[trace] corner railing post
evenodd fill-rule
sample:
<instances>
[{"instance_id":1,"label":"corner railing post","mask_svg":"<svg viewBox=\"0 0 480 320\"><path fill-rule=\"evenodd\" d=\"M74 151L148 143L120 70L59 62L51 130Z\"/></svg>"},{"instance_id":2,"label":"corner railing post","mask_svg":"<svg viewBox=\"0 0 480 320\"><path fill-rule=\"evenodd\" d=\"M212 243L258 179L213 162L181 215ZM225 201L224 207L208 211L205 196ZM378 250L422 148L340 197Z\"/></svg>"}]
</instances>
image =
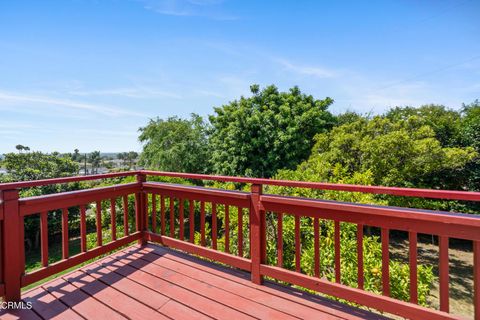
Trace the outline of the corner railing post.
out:
<instances>
[{"instance_id":1,"label":"corner railing post","mask_svg":"<svg viewBox=\"0 0 480 320\"><path fill-rule=\"evenodd\" d=\"M135 194L135 200L136 222L136 230L141 232L141 237L138 241L138 245L146 245L146 233L145 235L146 225L147 203L146 195L143 191L143 183L146 182L146 174L140 173L136 175L137 182L142 183L140 190Z\"/></svg>"},{"instance_id":2,"label":"corner railing post","mask_svg":"<svg viewBox=\"0 0 480 320\"><path fill-rule=\"evenodd\" d=\"M21 297L21 281L23 266L22 247L24 244L24 240L20 238L23 233L19 228L22 228L19 210L19 190L4 190L1 194L3 205L4 219L3 242L3 250L5 297L5 301L19 301Z\"/></svg>"},{"instance_id":3,"label":"corner railing post","mask_svg":"<svg viewBox=\"0 0 480 320\"><path fill-rule=\"evenodd\" d=\"M250 227L251 241L250 245L251 251L251 261L252 265L251 274L251 281L257 284L261 284L263 280L260 270L260 265L265 263L264 246L265 248L265 212L261 203L262 185L257 184L253 184L251 188L251 198L250 213L251 217Z\"/></svg>"}]
</instances>

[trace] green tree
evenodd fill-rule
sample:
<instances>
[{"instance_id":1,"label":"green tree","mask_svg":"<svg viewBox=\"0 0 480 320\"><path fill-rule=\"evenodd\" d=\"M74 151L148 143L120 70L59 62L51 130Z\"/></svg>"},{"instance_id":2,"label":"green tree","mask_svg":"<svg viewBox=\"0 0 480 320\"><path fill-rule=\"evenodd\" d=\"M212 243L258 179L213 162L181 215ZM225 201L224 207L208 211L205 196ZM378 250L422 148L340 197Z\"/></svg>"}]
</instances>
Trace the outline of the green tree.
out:
<instances>
[{"instance_id":1,"label":"green tree","mask_svg":"<svg viewBox=\"0 0 480 320\"><path fill-rule=\"evenodd\" d=\"M316 142L309 159L298 167L297 171L314 170L320 170L323 174L322 180L326 180L337 170L342 171L346 178L358 173L371 172L374 185L438 188L446 188L454 186L461 187L463 182L460 176L456 182L445 178L441 175L448 170L458 171L475 158L477 154L472 147L461 148L451 147L443 147L430 126L424 124L423 120L415 116L410 117L404 120L393 121L386 117L376 116L370 120L364 118L335 128L327 133L318 134L315 138Z\"/></svg>"},{"instance_id":2,"label":"green tree","mask_svg":"<svg viewBox=\"0 0 480 320\"><path fill-rule=\"evenodd\" d=\"M94 173L98 173L98 169L101 163L101 160L100 151L93 151L93 152L89 154L89 162L91 163L92 169L92 174Z\"/></svg>"},{"instance_id":3,"label":"green tree","mask_svg":"<svg viewBox=\"0 0 480 320\"><path fill-rule=\"evenodd\" d=\"M287 92L279 92L275 86L269 86L260 91L258 85L252 85L251 90L253 96L247 98L243 97L219 108L214 108L215 114L209 117L212 126L210 141L214 171L221 174L234 175L242 175L258 177L271 177L277 170L285 168L293 168L307 158L314 143L312 139L317 133L328 131L333 125L336 119L326 109L333 103L333 99L316 100L312 96L301 93L298 87L293 87Z\"/></svg>"},{"instance_id":4,"label":"green tree","mask_svg":"<svg viewBox=\"0 0 480 320\"><path fill-rule=\"evenodd\" d=\"M386 114L386 117L394 122L412 119L414 116L420 124L427 125L433 130L437 139L441 144L443 146L447 147L458 146L461 140L461 116L460 112L449 109L442 105L437 105L432 104L428 105L425 105L418 108L410 107L398 107L390 109Z\"/></svg>"},{"instance_id":5,"label":"green tree","mask_svg":"<svg viewBox=\"0 0 480 320\"><path fill-rule=\"evenodd\" d=\"M463 145L473 147L480 155L480 101L477 100L468 105L464 105L462 112L462 132L461 136ZM468 190L480 191L480 159L478 156L476 159L468 164L465 170L462 174L469 178L468 183Z\"/></svg>"},{"instance_id":6,"label":"green tree","mask_svg":"<svg viewBox=\"0 0 480 320\"><path fill-rule=\"evenodd\" d=\"M77 175L79 167L69 156L60 155L59 153L46 154L41 152L32 152L30 153L11 153L5 154L4 161L4 165L8 172L5 176L5 181L25 181L54 178ZM21 197L36 196L40 195L80 189L78 183L53 185L34 188L21 189ZM38 247L39 243L39 225L38 216L34 216L25 217L25 237L27 245L27 250L33 247ZM50 211L48 222L49 226L48 229L50 234L60 231L61 215L61 210ZM71 215L74 215L78 208L70 208Z\"/></svg>"},{"instance_id":7,"label":"green tree","mask_svg":"<svg viewBox=\"0 0 480 320\"><path fill-rule=\"evenodd\" d=\"M76 175L78 172L78 165L68 157L61 156L57 153L47 154L40 152L32 152L30 153L6 153L4 158L3 165L7 169L9 178L12 181L21 181L34 180Z\"/></svg>"},{"instance_id":8,"label":"green tree","mask_svg":"<svg viewBox=\"0 0 480 320\"><path fill-rule=\"evenodd\" d=\"M79 149L76 148L74 151L74 153L72 155L72 160L77 162L81 162L82 161L82 157L80 153L79 154Z\"/></svg>"},{"instance_id":9,"label":"green tree","mask_svg":"<svg viewBox=\"0 0 480 320\"><path fill-rule=\"evenodd\" d=\"M135 162L135 161L138 157L138 153L134 151L130 151L129 153L128 151L126 158L128 159L129 163L129 167L132 168Z\"/></svg>"},{"instance_id":10,"label":"green tree","mask_svg":"<svg viewBox=\"0 0 480 320\"><path fill-rule=\"evenodd\" d=\"M199 115L191 114L190 119L183 119L176 117L171 117L166 120L160 119L150 120L148 125L139 129L141 133L139 139L143 144L143 151L140 158L140 164L148 168L168 171L202 173L209 173L207 125Z\"/></svg>"}]
</instances>

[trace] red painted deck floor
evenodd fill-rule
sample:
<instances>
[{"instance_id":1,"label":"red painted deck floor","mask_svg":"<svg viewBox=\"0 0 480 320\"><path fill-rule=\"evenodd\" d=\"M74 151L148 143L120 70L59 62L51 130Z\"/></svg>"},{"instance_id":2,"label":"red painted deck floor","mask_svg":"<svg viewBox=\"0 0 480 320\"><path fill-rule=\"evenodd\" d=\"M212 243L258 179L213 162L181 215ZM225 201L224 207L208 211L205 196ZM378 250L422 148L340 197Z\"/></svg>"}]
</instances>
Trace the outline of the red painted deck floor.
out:
<instances>
[{"instance_id":1,"label":"red painted deck floor","mask_svg":"<svg viewBox=\"0 0 480 320\"><path fill-rule=\"evenodd\" d=\"M222 267L170 249L150 244L141 248L137 246L131 247L44 284L23 294L23 300L32 302L34 309L0 314L0 319L143 319L274 319L386 319L380 316L303 292L266 281L264 285L259 286L250 282L248 273Z\"/></svg>"}]
</instances>

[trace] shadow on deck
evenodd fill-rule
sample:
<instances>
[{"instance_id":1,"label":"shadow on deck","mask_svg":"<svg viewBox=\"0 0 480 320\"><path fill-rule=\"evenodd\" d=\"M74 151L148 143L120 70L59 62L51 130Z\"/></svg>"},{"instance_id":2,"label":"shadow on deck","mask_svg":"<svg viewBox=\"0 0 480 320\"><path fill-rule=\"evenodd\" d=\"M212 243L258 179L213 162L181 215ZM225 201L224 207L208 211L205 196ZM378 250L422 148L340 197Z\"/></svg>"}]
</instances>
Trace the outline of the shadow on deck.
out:
<instances>
[{"instance_id":1,"label":"shadow on deck","mask_svg":"<svg viewBox=\"0 0 480 320\"><path fill-rule=\"evenodd\" d=\"M26 292L22 296L23 302L31 302L33 309L4 312L0 315L0 319L196 319L386 319L378 315L288 287L265 281L264 285L256 285L251 282L249 273L217 265L158 245L149 244L143 247L133 246L69 273Z\"/></svg>"}]
</instances>

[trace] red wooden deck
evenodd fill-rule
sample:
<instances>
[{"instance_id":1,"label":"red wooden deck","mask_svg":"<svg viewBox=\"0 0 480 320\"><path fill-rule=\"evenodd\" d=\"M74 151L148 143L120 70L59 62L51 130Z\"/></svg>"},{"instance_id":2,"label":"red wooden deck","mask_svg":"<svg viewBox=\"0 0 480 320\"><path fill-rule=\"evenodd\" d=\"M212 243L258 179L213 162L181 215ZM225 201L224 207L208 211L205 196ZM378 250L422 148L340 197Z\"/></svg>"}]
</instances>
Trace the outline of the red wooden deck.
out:
<instances>
[{"instance_id":1,"label":"red wooden deck","mask_svg":"<svg viewBox=\"0 0 480 320\"><path fill-rule=\"evenodd\" d=\"M410 319L462 319L457 315L450 313L449 239L469 240L473 245L473 290L474 320L480 320L480 217L475 215L332 201L268 194L265 185L382 194L397 196L480 202L480 192L365 186L147 171L143 170L82 177L71 177L0 184L0 297L3 301L0 309L5 309L4 303L17 303L22 299L33 304L33 310L12 311L16 305L8 307L9 313L0 314L0 318L85 318L90 319L143 318L269 318L362 319L380 316L263 280L268 277L363 306ZM418 234L428 234L439 239L439 310L418 304ZM390 231L408 232L409 298L402 300L391 289ZM381 251L380 281L375 292L365 286L367 270L364 265L364 228L373 227L380 231ZM136 175L136 182L123 182L109 186L22 198L21 189L80 181L116 178ZM343 223L356 224L356 284L344 279L341 239L345 236L339 227ZM39 218L40 235L41 269L26 270L25 239L25 219ZM155 176L250 184L250 192L151 181ZM323 223L333 223L334 232L330 239L334 245L333 269L335 273L335 282L324 279L325 270L321 270L321 240L326 236ZM22 294L20 289L123 247L134 242L147 246L128 249ZM305 231L314 235L312 273L302 269L302 235ZM55 240L52 234L61 235L62 259L51 264L49 258L49 241ZM295 266L284 265L284 240L294 244ZM151 243L157 243L236 268L226 269ZM80 235L81 252L73 255L69 247L69 239L76 234ZM294 234L283 232L283 222L286 217L294 218ZM49 214L55 214L62 231L49 229ZM273 245L276 250L276 261L267 261L267 249ZM95 212L95 231L92 224L87 225L86 210ZM96 246L87 245L87 234L96 231ZM105 243L102 235L107 227L113 241ZM118 231L120 225L125 233Z\"/></svg>"},{"instance_id":2,"label":"red wooden deck","mask_svg":"<svg viewBox=\"0 0 480 320\"><path fill-rule=\"evenodd\" d=\"M31 302L34 307L30 310L3 312L0 319L187 319L386 319L381 316L291 288L265 281L263 286L251 283L249 273L219 266L176 251L152 244L142 247L134 246L119 252L41 285L22 294L22 301Z\"/></svg>"}]
</instances>

